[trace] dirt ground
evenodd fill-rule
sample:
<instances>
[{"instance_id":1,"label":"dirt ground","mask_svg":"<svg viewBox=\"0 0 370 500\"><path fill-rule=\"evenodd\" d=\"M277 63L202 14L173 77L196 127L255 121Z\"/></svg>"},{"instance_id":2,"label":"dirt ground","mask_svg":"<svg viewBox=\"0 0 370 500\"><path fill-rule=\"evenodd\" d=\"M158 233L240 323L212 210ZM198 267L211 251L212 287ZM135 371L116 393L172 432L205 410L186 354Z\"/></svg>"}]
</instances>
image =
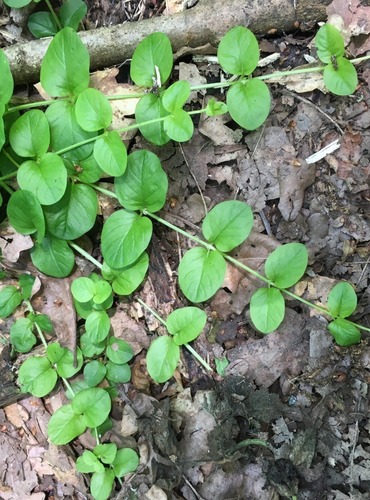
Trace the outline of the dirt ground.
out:
<instances>
[{"instance_id":1,"label":"dirt ground","mask_svg":"<svg viewBox=\"0 0 370 500\"><path fill-rule=\"evenodd\" d=\"M119 387L120 395L114 403L111 441L139 450L141 466L112 497L117 499L256 500L288 499L317 500L370 499L370 431L369 408L370 361L369 335L363 334L361 344L346 348L336 346L326 328L326 319L291 299L284 322L278 331L264 337L253 329L249 320L248 302L258 285L253 279L230 267L223 287L204 307L209 319L206 327L193 346L214 367L216 359L229 360L224 372L208 374L185 350L175 375L165 386L152 383L145 369L145 353L160 324L129 299L116 304L111 319L115 334L130 342L136 355L132 365L132 382ZM204 212L220 201L237 198L250 204L256 217L253 234L233 255L249 266L261 271L268 253L280 243L302 241L309 251L309 270L295 291L316 304L325 304L329 290L340 280L350 281L357 293L359 304L354 320L370 328L370 165L370 88L370 62L358 67L360 83L354 96L339 97L322 92L320 83L307 76L271 84L272 111L262 128L247 134L225 116L199 118L193 140L181 145L172 143L160 148L147 143L138 134L130 139L130 151L144 147L157 153L170 180L168 202L161 214L166 219L197 234ZM47 442L46 426L51 413L65 399L61 391L43 399L26 398L0 410L0 499L89 498L87 476L76 472L74 462L84 449L93 449L94 441L88 432L69 446L57 447ZM187 305L176 285L176 271L180 255L189 247L189 241L166 228L155 226L148 278L138 294L164 317L178 305ZM279 60L257 72L280 70L306 63L314 53L312 46L314 32L298 32L260 39L261 57L279 53ZM166 2L90 0L86 27L140 19L166 13ZM49 311L66 344L72 312L66 281L51 279L44 282L37 309L49 304ZM175 74L196 84L221 78L219 66L210 60L194 60L189 56L176 62ZM6 9L0 10L0 38L2 45L15 42L8 33L16 33L17 24ZM313 164L310 157L335 140L340 147ZM195 92L188 109L201 105L207 97ZM110 213L115 205L101 198L102 213ZM79 271L88 274L93 269L79 261ZM56 298L63 298L63 304L55 307ZM180 8L178 4L167 2L167 7ZM118 80L126 78L122 70Z\"/></svg>"}]
</instances>

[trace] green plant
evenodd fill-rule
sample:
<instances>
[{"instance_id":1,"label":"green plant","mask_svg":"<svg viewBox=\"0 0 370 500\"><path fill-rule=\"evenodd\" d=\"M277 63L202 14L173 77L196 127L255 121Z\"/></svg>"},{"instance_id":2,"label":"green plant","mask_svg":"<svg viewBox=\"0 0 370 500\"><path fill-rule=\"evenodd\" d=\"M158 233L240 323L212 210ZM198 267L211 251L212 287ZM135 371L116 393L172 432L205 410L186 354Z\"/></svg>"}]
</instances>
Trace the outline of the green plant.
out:
<instances>
[{"instance_id":1,"label":"green plant","mask_svg":"<svg viewBox=\"0 0 370 500\"><path fill-rule=\"evenodd\" d=\"M91 452L85 452L77 464L80 471L93 473L91 488L95 498L107 498L114 480L133 468L132 452L116 450L111 443L100 444L99 437L107 427L115 383L129 382L131 374L128 363L134 354L126 342L112 336L108 311L114 305L114 296L130 296L145 279L150 260L146 251L151 239L154 220L185 236L195 244L182 258L178 270L180 290L189 301L197 303L210 299L223 284L227 262L259 279L265 285L253 294L250 304L251 321L260 332L266 334L277 329L284 320L286 295L318 310L330 320L329 330L339 345L352 345L360 340L360 330L370 330L347 319L356 309L356 294L348 283L338 283L330 293L326 309L309 302L289 290L305 273L308 261L306 248L301 243L288 243L273 251L266 261L264 276L245 265L228 254L248 238L253 224L252 209L242 201L226 201L212 208L203 220L202 236L194 235L162 219L158 214L166 203L168 180L157 156L150 151L142 150L128 154L119 134L131 129L138 129L146 139L159 146L171 141L188 141L193 133L192 115L203 113L211 116L228 112L238 124L248 130L254 130L266 120L270 107L270 94L265 82L272 76L316 71L324 73L324 80L329 89L340 95L353 92L358 84L352 63L345 58L340 34L334 27L323 25L316 38L317 55L326 65L251 77L259 58L258 43L253 34L244 27L232 28L222 40L218 52L219 61L224 71L232 75L227 82L191 87L188 82L180 81L166 87L172 71L173 57L169 39L162 33L152 34L139 44L132 58L131 77L144 90L134 96L140 98L135 111L136 124L117 130L111 130L112 113L109 96L89 87L89 54L72 28L64 28L55 35L42 62L40 82L52 100L12 107L13 81L8 62L0 50L0 71L3 76L0 88L0 187L8 193L7 214L10 223L19 233L33 236L34 245L30 253L34 265L45 274L61 278L69 275L74 267L74 251L78 252L96 265L102 273L76 279L71 286L77 313L85 320L84 331L75 355L55 342L47 343L42 331L48 332L49 323L34 312L24 291L27 285L7 286L0 290L0 316L8 317L23 300L28 301L28 315L12 327L11 340L15 349L23 353L32 348L37 340L35 329L45 349L45 355L30 357L20 368L19 378L22 389L42 397L53 389L58 379L62 379L72 401L55 412L49 423L49 437L55 444L65 444L89 428L94 429L98 446ZM165 321L152 311L171 335L163 335L152 342L147 354L148 371L155 381L164 382L172 376L180 356L180 346L184 344L206 368L210 368L189 345L205 327L206 315L202 310L192 306L174 310ZM117 199L122 207L105 220L101 234L102 264L79 246L78 239L94 227L97 214L99 192ZM192 90L227 87L226 102L210 99L204 109L187 112L185 104ZM75 383L67 381L82 369L84 380ZM98 182L103 178L114 179L109 189ZM96 387L105 379L109 388ZM222 373L225 361L218 368ZM137 301L148 308L138 296Z\"/></svg>"},{"instance_id":2,"label":"green plant","mask_svg":"<svg viewBox=\"0 0 370 500\"><path fill-rule=\"evenodd\" d=\"M80 23L87 13L87 6L83 0L65 0L58 13L55 12L51 4L50 0L44 0L50 12L40 11L30 15L27 24L29 31L37 38L53 36L64 27L70 27L77 31ZM15 8L20 8L29 4L33 1L38 4L41 0L4 0L4 3L10 7Z\"/></svg>"}]
</instances>

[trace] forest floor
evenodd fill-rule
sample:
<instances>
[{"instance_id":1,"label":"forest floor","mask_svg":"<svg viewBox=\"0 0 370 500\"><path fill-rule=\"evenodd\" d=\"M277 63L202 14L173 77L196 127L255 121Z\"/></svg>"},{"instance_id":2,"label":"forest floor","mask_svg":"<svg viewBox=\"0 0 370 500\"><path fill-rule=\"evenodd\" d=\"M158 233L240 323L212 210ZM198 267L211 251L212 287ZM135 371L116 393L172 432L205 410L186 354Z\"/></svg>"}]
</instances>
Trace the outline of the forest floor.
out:
<instances>
[{"instance_id":1,"label":"forest floor","mask_svg":"<svg viewBox=\"0 0 370 500\"><path fill-rule=\"evenodd\" d=\"M115 335L128 341L135 351L131 382L121 387L113 409L114 428L110 439L138 449L141 460L140 468L114 493L113 498L212 500L240 499L261 500L284 498L346 500L370 499L370 422L369 418L370 336L363 334L361 343L350 347L337 347L328 331L326 318L292 300L288 304L285 320L277 332L264 336L254 330L249 320L248 302L258 283L230 267L223 287L204 307L210 321L193 346L213 367L219 359L219 372L207 373L185 349L174 377L166 385L153 384L145 369L145 353L160 324L129 299L114 305L111 320ZM296 241L304 243L309 251L309 270L296 290L308 300L324 305L331 287L342 279L353 284L360 302L354 320L370 328L370 127L370 63L358 67L360 83L355 95L341 97L322 92L320 82L307 75L271 84L272 111L264 126L253 132L245 132L224 116L200 118L191 141L180 145L172 143L160 148L145 142L138 134L130 138L129 149L148 148L159 156L170 181L168 202L161 216L197 234L205 212L218 202L236 198L250 204L256 217L252 235L233 255L252 268L261 270L268 253L281 243ZM95 445L88 432L69 446L57 447L48 443L46 429L51 412L62 403L62 391L41 400L30 396L0 410L0 499L89 498L87 477L75 471L76 456ZM176 306L186 304L175 283L179 256L188 248L188 241L166 228L155 226L148 278L138 294L164 317ZM305 56L311 56L314 31L260 37L261 57L279 53L277 61L257 71L280 70L306 63ZM114 10L108 0L94 0L89 3L87 28L166 14L164 1L143 1L115 2ZM73 315L66 280L46 279L35 307L49 313L65 341ZM186 57L175 62L180 79L191 78L193 84L220 79L220 67L214 62ZM2 45L17 42L17 24L4 9L0 17L0 38ZM313 164L306 159L337 139L339 148ZM125 71L112 69L103 74L108 86L121 86ZM115 205L101 198L102 214L113 212ZM195 93L188 108L202 101L205 96ZM79 263L79 273L87 274L94 269Z\"/></svg>"}]
</instances>

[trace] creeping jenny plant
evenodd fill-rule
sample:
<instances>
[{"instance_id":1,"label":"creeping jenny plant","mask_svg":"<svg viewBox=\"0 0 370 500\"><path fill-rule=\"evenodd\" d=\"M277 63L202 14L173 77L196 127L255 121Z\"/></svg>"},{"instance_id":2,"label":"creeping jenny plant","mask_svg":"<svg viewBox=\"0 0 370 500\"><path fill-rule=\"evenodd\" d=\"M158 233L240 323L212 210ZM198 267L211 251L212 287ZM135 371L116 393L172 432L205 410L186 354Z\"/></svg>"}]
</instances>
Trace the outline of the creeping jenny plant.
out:
<instances>
[{"instance_id":1,"label":"creeping jenny plant","mask_svg":"<svg viewBox=\"0 0 370 500\"><path fill-rule=\"evenodd\" d=\"M5 54L0 50L0 186L7 195L7 218L16 231L32 237L31 260L42 273L59 278L68 276L75 265L75 250L94 263L101 273L75 279L71 288L77 313L86 322L75 354L55 342L46 342L53 326L48 318L34 311L30 303L33 277L22 275L18 284L5 286L0 292L0 317L8 317L24 301L28 312L26 316L15 321L9 334L14 351L29 352L39 340L44 346L44 355L30 356L19 369L19 383L23 391L42 397L54 389L59 379L64 382L70 402L57 410L51 418L48 429L50 442L65 445L90 428L98 443L92 451L85 451L77 461L78 471L92 473L91 492L96 500L109 497L115 481L137 468L139 461L136 451L100 441L110 426L111 399L116 395L116 384L129 382L131 375L129 363L134 353L128 343L112 334L109 313L116 296L130 296L145 279L149 263L147 248L151 239L154 219L196 243L183 257L178 268L178 282L181 291L190 302L199 303L210 299L223 284L227 262L260 279L263 286L253 294L250 303L250 317L255 328L265 334L277 330L285 317L285 296L290 296L319 311L329 319L329 330L339 345L350 345L359 341L362 327L348 319L356 309L357 299L353 288L346 282L338 283L330 292L326 308L310 303L289 290L305 273L308 260L306 247L299 242L282 245L268 256L262 276L228 254L246 240L253 226L252 209L242 201L225 201L212 208L202 222L201 235L193 235L161 218L158 213L166 203L168 180L158 157L150 151L140 150L128 153L119 133L137 128L147 140L161 146L172 140L180 142L190 140L194 129L192 115L204 113L210 116L229 112L233 120L246 130L254 130L264 122L270 111L270 93L266 83L271 75L252 76L259 59L258 42L251 31L241 26L232 29L222 38L218 51L218 60L223 71L232 77L225 82L192 87L185 80L168 84L174 66L170 40L162 33L151 34L138 45L131 62L131 78L142 90L135 112L136 124L117 130L111 130L112 112L109 96L89 86L89 54L73 29L67 26L57 33L50 44L41 66L41 84L52 100L17 106L12 106L13 80ZM206 368L210 369L189 344L200 334L206 323L206 314L199 308L192 305L173 311L165 320L152 311L169 333L153 341L147 353L147 369L154 381L160 383L169 379L176 369L182 345L189 349ZM324 64L308 70L322 73L328 90L339 95L353 94L357 85L357 75L353 63L346 58L342 36L333 26L323 25L316 36L317 55ZM97 216L99 191L116 198L121 207L104 221L101 236L102 262L95 260L78 245L78 239L93 228ZM192 90L226 87L226 102L210 99L204 109L187 112L186 103ZM114 179L109 191L98 182L105 178ZM82 371L83 377L74 382L69 380ZM136 298L144 307L148 307L140 298Z\"/></svg>"}]
</instances>

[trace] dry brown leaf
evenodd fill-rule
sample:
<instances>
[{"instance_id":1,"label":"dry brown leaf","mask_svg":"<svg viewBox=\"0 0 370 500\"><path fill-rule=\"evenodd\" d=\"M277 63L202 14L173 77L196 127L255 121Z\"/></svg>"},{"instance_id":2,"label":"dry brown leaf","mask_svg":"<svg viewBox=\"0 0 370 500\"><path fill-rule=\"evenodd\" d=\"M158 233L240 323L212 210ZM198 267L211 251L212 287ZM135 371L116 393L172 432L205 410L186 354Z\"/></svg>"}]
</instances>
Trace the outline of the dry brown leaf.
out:
<instances>
[{"instance_id":1,"label":"dry brown leaf","mask_svg":"<svg viewBox=\"0 0 370 500\"><path fill-rule=\"evenodd\" d=\"M76 344L76 314L70 290L71 278L59 279L45 276L42 280L43 287L42 294L36 296L32 301L33 308L41 313L49 316L53 324L54 330L58 340L63 346L68 348L73 351Z\"/></svg>"},{"instance_id":2,"label":"dry brown leaf","mask_svg":"<svg viewBox=\"0 0 370 500\"><path fill-rule=\"evenodd\" d=\"M257 386L268 388L285 372L292 376L296 376L303 370L308 358L308 338L304 333L304 328L305 322L301 315L290 309L286 309L285 318L278 331L269 334L261 339L248 341L237 347L227 352L227 356L231 363L226 370L227 375L234 375L245 376L249 380L255 382Z\"/></svg>"},{"instance_id":3,"label":"dry brown leaf","mask_svg":"<svg viewBox=\"0 0 370 500\"><path fill-rule=\"evenodd\" d=\"M111 324L115 337L119 338L129 343L133 350L135 355L139 354L144 349L148 349L150 344L150 339L145 330L140 323L131 318L120 306L118 306L113 316L110 318Z\"/></svg>"},{"instance_id":4,"label":"dry brown leaf","mask_svg":"<svg viewBox=\"0 0 370 500\"><path fill-rule=\"evenodd\" d=\"M18 428L22 427L23 423L29 419L29 416L26 410L21 406L16 403L14 403L4 408L4 411L6 415L7 420L13 425Z\"/></svg>"},{"instance_id":5,"label":"dry brown leaf","mask_svg":"<svg viewBox=\"0 0 370 500\"><path fill-rule=\"evenodd\" d=\"M3 257L10 262L13 263L17 262L19 259L20 253L33 247L33 242L30 236L23 235L19 234L15 231L13 227L8 224L4 224L1 228L0 249Z\"/></svg>"}]
</instances>

